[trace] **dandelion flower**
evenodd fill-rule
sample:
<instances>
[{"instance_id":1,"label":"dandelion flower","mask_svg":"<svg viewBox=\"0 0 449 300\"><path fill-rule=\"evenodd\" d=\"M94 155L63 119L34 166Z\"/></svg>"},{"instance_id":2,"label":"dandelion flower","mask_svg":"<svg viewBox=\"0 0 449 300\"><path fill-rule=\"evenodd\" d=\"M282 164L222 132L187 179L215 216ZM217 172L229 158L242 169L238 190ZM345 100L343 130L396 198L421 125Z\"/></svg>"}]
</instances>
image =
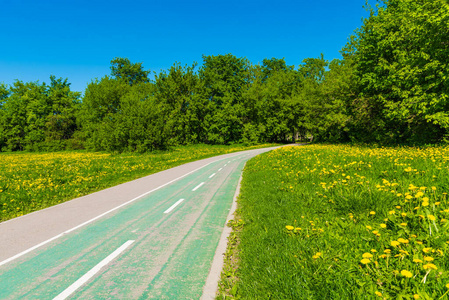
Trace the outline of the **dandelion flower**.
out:
<instances>
[{"instance_id":1,"label":"dandelion flower","mask_svg":"<svg viewBox=\"0 0 449 300\"><path fill-rule=\"evenodd\" d=\"M289 225L287 225L286 228L288 230L292 230L295 228L293 226Z\"/></svg>"},{"instance_id":2,"label":"dandelion flower","mask_svg":"<svg viewBox=\"0 0 449 300\"><path fill-rule=\"evenodd\" d=\"M415 299L419 299L421 297L417 294L414 294L413 298Z\"/></svg>"},{"instance_id":3,"label":"dandelion flower","mask_svg":"<svg viewBox=\"0 0 449 300\"><path fill-rule=\"evenodd\" d=\"M422 205L424 207L425 207L429 206L429 202L425 201L427 202L423 202Z\"/></svg>"},{"instance_id":4,"label":"dandelion flower","mask_svg":"<svg viewBox=\"0 0 449 300\"><path fill-rule=\"evenodd\" d=\"M364 258L372 258L373 256L373 255L369 253L365 253L361 256Z\"/></svg>"},{"instance_id":5,"label":"dandelion flower","mask_svg":"<svg viewBox=\"0 0 449 300\"><path fill-rule=\"evenodd\" d=\"M381 229L382 228L386 228L388 226L385 224L380 224Z\"/></svg>"},{"instance_id":6,"label":"dandelion flower","mask_svg":"<svg viewBox=\"0 0 449 300\"><path fill-rule=\"evenodd\" d=\"M395 247L401 244L397 241L393 241L392 240L391 245Z\"/></svg>"},{"instance_id":7,"label":"dandelion flower","mask_svg":"<svg viewBox=\"0 0 449 300\"><path fill-rule=\"evenodd\" d=\"M386 249L385 248L384 253L390 253L392 251L390 249Z\"/></svg>"},{"instance_id":8,"label":"dandelion flower","mask_svg":"<svg viewBox=\"0 0 449 300\"><path fill-rule=\"evenodd\" d=\"M398 242L405 244L409 243L409 240L401 238L398 238Z\"/></svg>"},{"instance_id":9,"label":"dandelion flower","mask_svg":"<svg viewBox=\"0 0 449 300\"><path fill-rule=\"evenodd\" d=\"M425 270L430 269L432 269L437 270L437 269L436 265L432 264L433 263L429 263L425 265L423 265L423 267Z\"/></svg>"},{"instance_id":10,"label":"dandelion flower","mask_svg":"<svg viewBox=\"0 0 449 300\"><path fill-rule=\"evenodd\" d=\"M428 253L433 249L430 247L426 248L424 248L421 250L425 253Z\"/></svg>"},{"instance_id":11,"label":"dandelion flower","mask_svg":"<svg viewBox=\"0 0 449 300\"><path fill-rule=\"evenodd\" d=\"M427 216L431 221L435 221L436 220L435 216L431 215L427 215Z\"/></svg>"},{"instance_id":12,"label":"dandelion flower","mask_svg":"<svg viewBox=\"0 0 449 300\"><path fill-rule=\"evenodd\" d=\"M369 259L365 258L360 261L362 264L367 264L371 262Z\"/></svg>"},{"instance_id":13,"label":"dandelion flower","mask_svg":"<svg viewBox=\"0 0 449 300\"><path fill-rule=\"evenodd\" d=\"M370 214L371 215L375 215L376 214L375 211L370 211L369 215Z\"/></svg>"},{"instance_id":14,"label":"dandelion flower","mask_svg":"<svg viewBox=\"0 0 449 300\"><path fill-rule=\"evenodd\" d=\"M382 297L382 293L378 291L376 291L375 294L380 297Z\"/></svg>"},{"instance_id":15,"label":"dandelion flower","mask_svg":"<svg viewBox=\"0 0 449 300\"><path fill-rule=\"evenodd\" d=\"M411 278L413 275L410 271L406 270L402 270L401 273L401 275L405 276L403 277Z\"/></svg>"},{"instance_id":16,"label":"dandelion flower","mask_svg":"<svg viewBox=\"0 0 449 300\"><path fill-rule=\"evenodd\" d=\"M423 261L419 259L415 258L414 257L413 262L418 263L422 263Z\"/></svg>"},{"instance_id":17,"label":"dandelion flower","mask_svg":"<svg viewBox=\"0 0 449 300\"><path fill-rule=\"evenodd\" d=\"M425 258L424 256L424 260L428 262L430 262L434 260L434 258L429 256L426 256Z\"/></svg>"}]
</instances>

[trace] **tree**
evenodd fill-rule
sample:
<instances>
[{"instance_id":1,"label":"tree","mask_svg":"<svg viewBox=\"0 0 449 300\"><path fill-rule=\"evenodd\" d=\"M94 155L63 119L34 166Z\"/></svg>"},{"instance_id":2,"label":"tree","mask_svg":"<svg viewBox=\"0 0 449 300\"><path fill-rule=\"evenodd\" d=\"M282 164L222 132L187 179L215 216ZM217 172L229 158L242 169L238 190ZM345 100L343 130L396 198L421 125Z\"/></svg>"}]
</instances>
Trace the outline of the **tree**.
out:
<instances>
[{"instance_id":1,"label":"tree","mask_svg":"<svg viewBox=\"0 0 449 300\"><path fill-rule=\"evenodd\" d=\"M68 83L68 79L62 80L62 78L57 79L54 75L50 76L51 83L48 88L47 93L51 107L49 113L46 118L45 140L46 147L49 147L49 150L61 150L71 146L66 144L72 139L74 134L77 129L76 119L81 102L80 99L81 93L77 92L72 92L70 89L70 83Z\"/></svg>"},{"instance_id":2,"label":"tree","mask_svg":"<svg viewBox=\"0 0 449 300\"><path fill-rule=\"evenodd\" d=\"M238 58L231 54L210 56L203 56L203 65L199 72L199 77L201 81L200 95L211 102L213 113L205 118L205 125L208 129L207 142L219 144L225 144L234 141L240 141L242 133L242 117L243 113L242 97L243 91L248 88L250 76L249 71L249 61L245 58Z\"/></svg>"},{"instance_id":3,"label":"tree","mask_svg":"<svg viewBox=\"0 0 449 300\"><path fill-rule=\"evenodd\" d=\"M204 105L204 101L201 101L198 96L198 76L194 72L196 62L191 66L182 67L180 64L176 63L167 71L163 71L155 76L155 95L157 102L163 105L163 113L161 118L163 118L170 136L171 144L182 144L195 143L203 139L205 135L205 131L202 125L202 121L205 115L209 113Z\"/></svg>"},{"instance_id":4,"label":"tree","mask_svg":"<svg viewBox=\"0 0 449 300\"><path fill-rule=\"evenodd\" d=\"M148 75L151 72L143 70L142 63L131 63L128 58L122 58L118 57L111 60L111 75L115 77L118 80L122 80L128 84L133 85L137 83L145 83L149 82Z\"/></svg>"},{"instance_id":5,"label":"tree","mask_svg":"<svg viewBox=\"0 0 449 300\"><path fill-rule=\"evenodd\" d=\"M449 32L446 27L449 22L449 4L442 0L429 1L421 0L384 0L376 10L372 9L370 16L356 33L356 37L351 41L359 85L359 100L372 111L370 118L371 128L376 128L375 133L378 140L389 142L435 142L449 137L449 80L447 64L449 60Z\"/></svg>"}]
</instances>

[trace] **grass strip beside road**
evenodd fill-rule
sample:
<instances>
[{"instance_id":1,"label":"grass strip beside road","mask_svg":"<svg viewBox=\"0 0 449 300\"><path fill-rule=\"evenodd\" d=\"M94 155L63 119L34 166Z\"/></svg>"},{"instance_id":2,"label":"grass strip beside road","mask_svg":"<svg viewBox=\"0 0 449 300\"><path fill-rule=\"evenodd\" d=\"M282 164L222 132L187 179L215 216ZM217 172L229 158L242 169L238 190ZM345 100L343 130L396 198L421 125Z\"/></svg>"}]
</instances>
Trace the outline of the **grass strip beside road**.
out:
<instances>
[{"instance_id":1,"label":"grass strip beside road","mask_svg":"<svg viewBox=\"0 0 449 300\"><path fill-rule=\"evenodd\" d=\"M237 230L231 234L217 299L447 299L449 288L449 206L447 194L449 187L449 147L414 148L410 147L385 148L338 145L312 145L304 147L284 147L258 156L247 162L243 177L237 212L237 220L229 224Z\"/></svg>"},{"instance_id":2,"label":"grass strip beside road","mask_svg":"<svg viewBox=\"0 0 449 300\"><path fill-rule=\"evenodd\" d=\"M210 145L197 145L177 147L169 151L161 151L142 154L130 153L116 154L78 151L47 153L0 153L0 222L51 206L81 196L161 171L189 162L222 154L252 149L274 146L274 143L254 146L232 145L228 146Z\"/></svg>"}]
</instances>

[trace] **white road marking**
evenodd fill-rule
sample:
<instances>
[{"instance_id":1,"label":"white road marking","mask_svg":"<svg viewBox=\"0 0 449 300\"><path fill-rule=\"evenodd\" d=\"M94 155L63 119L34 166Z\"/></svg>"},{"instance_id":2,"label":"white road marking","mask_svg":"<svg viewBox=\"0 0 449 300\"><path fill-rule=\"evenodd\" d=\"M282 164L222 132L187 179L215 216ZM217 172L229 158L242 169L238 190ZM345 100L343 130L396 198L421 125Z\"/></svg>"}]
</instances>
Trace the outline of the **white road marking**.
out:
<instances>
[{"instance_id":1,"label":"white road marking","mask_svg":"<svg viewBox=\"0 0 449 300\"><path fill-rule=\"evenodd\" d=\"M75 292L79 288L97 273L105 266L113 260L119 255L135 241L133 240L129 240L126 242L112 253L95 266L84 275L76 281L65 290L52 300L61 300L65 299Z\"/></svg>"},{"instance_id":2,"label":"white road marking","mask_svg":"<svg viewBox=\"0 0 449 300\"><path fill-rule=\"evenodd\" d=\"M220 169L217 170L220 171L224 168L220 168Z\"/></svg>"},{"instance_id":3,"label":"white road marking","mask_svg":"<svg viewBox=\"0 0 449 300\"><path fill-rule=\"evenodd\" d=\"M210 175L209 178L211 178L217 174L215 173L214 173Z\"/></svg>"},{"instance_id":4,"label":"white road marking","mask_svg":"<svg viewBox=\"0 0 449 300\"><path fill-rule=\"evenodd\" d=\"M195 191L201 187L204 183L203 181L202 183L201 183L191 190L194 191Z\"/></svg>"},{"instance_id":5,"label":"white road marking","mask_svg":"<svg viewBox=\"0 0 449 300\"><path fill-rule=\"evenodd\" d=\"M166 214L170 212L178 205L183 201L186 199L181 199L179 200L169 208L165 211L164 210L164 214Z\"/></svg>"},{"instance_id":6,"label":"white road marking","mask_svg":"<svg viewBox=\"0 0 449 300\"><path fill-rule=\"evenodd\" d=\"M228 161L229 164L231 161Z\"/></svg>"}]
</instances>

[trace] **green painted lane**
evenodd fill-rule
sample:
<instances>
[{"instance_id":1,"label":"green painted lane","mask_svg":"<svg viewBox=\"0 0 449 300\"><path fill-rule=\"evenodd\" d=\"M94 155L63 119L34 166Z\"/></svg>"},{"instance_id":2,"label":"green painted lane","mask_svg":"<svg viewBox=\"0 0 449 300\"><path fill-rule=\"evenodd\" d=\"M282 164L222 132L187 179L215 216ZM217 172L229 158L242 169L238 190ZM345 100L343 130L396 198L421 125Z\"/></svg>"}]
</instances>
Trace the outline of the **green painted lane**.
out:
<instances>
[{"instance_id":1,"label":"green painted lane","mask_svg":"<svg viewBox=\"0 0 449 300\"><path fill-rule=\"evenodd\" d=\"M209 271L212 259L228 213L239 177L245 161L250 157L242 154L233 158L212 163L200 170L165 187L86 226L72 232L7 264L0 267L0 299L51 299L62 293L125 243L133 242L115 258L108 263L83 284L70 294L69 299L145 299L149 298L168 299L192 299L200 297L204 283ZM163 213L181 199L185 199L167 213Z\"/></svg>"}]
</instances>

